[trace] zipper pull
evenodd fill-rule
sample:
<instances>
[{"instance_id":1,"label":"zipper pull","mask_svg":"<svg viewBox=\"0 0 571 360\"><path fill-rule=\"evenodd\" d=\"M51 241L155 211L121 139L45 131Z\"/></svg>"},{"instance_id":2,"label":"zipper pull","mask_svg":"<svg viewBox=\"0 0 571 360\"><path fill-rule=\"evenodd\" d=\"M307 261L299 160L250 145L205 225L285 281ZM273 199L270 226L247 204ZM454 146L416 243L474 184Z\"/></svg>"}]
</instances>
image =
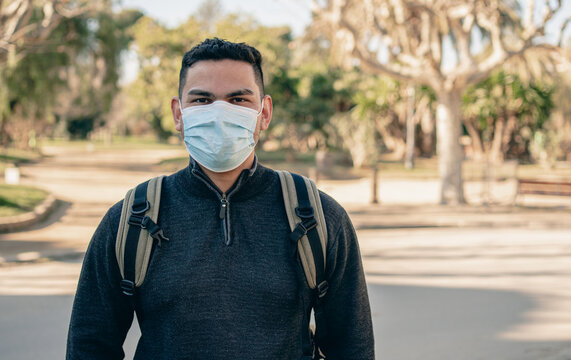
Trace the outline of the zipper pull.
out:
<instances>
[{"instance_id":1,"label":"zipper pull","mask_svg":"<svg viewBox=\"0 0 571 360\"><path fill-rule=\"evenodd\" d=\"M219 214L219 218L222 219L224 219L226 214L227 204L228 206L228 200L227 202L225 195L221 200L221 206Z\"/></svg>"}]
</instances>

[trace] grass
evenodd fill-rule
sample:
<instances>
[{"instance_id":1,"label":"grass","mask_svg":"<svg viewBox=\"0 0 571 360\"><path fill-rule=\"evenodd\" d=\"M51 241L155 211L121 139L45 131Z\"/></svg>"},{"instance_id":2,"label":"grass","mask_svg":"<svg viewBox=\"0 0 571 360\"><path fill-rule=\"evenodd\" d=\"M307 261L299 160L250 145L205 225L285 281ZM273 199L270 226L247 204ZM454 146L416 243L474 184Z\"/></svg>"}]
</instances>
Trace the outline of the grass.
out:
<instances>
[{"instance_id":1,"label":"grass","mask_svg":"<svg viewBox=\"0 0 571 360\"><path fill-rule=\"evenodd\" d=\"M46 191L27 186L13 185L0 184L0 217L13 216L32 211L35 207L43 202L49 194Z\"/></svg>"},{"instance_id":2,"label":"grass","mask_svg":"<svg viewBox=\"0 0 571 360\"><path fill-rule=\"evenodd\" d=\"M0 174L4 174L5 169L12 166L18 166L22 164L31 163L40 160L43 156L38 152L21 150L13 149L0 148Z\"/></svg>"},{"instance_id":3,"label":"grass","mask_svg":"<svg viewBox=\"0 0 571 360\"><path fill-rule=\"evenodd\" d=\"M37 152L13 149L0 148L0 162L11 163L15 165L26 163L30 163L41 159L41 154Z\"/></svg>"}]
</instances>

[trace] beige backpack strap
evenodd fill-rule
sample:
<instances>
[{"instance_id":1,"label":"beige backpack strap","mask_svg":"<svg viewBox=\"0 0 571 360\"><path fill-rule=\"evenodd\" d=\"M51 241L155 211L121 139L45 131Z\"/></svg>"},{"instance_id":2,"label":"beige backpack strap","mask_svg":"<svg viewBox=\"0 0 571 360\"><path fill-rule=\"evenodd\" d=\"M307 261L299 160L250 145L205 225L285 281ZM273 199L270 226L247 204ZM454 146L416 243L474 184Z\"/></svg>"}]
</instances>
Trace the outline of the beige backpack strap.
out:
<instances>
[{"instance_id":1,"label":"beige backpack strap","mask_svg":"<svg viewBox=\"0 0 571 360\"><path fill-rule=\"evenodd\" d=\"M280 179L286 212L293 237L297 238L296 233L299 235L303 234L297 242L299 256L309 287L315 289L318 285L316 266L316 259L310 242L307 235L309 229L303 225L304 221L299 215L304 215L299 213L298 208L299 204L295 181L291 173L284 171L277 171ZM321 273L324 274L326 265L327 233L325 219L318 190L314 182L308 178L297 175L299 183L301 178L307 191L308 199L313 209L313 217L317 223L315 226L319 239L320 245L318 251L322 251L322 266Z\"/></svg>"},{"instance_id":2,"label":"beige backpack strap","mask_svg":"<svg viewBox=\"0 0 571 360\"><path fill-rule=\"evenodd\" d=\"M159 176L139 185L135 188L128 191L124 199L116 242L116 256L123 281L121 283L123 292L127 295L132 295L135 287L139 287L143 284L146 274L154 241L157 240L159 247L163 240L168 240L163 234L157 223L160 204L161 189L164 176Z\"/></svg>"}]
</instances>

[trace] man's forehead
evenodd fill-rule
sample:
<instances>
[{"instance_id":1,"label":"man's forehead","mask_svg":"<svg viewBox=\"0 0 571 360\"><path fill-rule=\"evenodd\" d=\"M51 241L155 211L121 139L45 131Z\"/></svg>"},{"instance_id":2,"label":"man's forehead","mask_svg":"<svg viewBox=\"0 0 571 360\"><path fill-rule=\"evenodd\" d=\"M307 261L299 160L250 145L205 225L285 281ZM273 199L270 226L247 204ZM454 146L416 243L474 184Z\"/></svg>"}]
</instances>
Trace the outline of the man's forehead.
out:
<instances>
[{"instance_id":1,"label":"man's forehead","mask_svg":"<svg viewBox=\"0 0 571 360\"><path fill-rule=\"evenodd\" d=\"M224 86L234 87L236 89L249 89L253 92L259 91L252 64L242 61L226 59L220 60L200 60L193 64L188 69L186 76L185 93L192 89L207 86L213 86L217 87Z\"/></svg>"}]
</instances>

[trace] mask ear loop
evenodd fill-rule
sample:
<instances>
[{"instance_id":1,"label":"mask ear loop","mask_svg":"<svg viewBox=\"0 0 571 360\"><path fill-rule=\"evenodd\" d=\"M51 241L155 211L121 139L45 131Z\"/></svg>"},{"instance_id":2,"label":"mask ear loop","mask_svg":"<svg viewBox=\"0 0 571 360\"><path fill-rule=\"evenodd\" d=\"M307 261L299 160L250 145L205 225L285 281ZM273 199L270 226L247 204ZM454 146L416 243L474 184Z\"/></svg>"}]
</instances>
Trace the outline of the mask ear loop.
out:
<instances>
[{"instance_id":1,"label":"mask ear loop","mask_svg":"<svg viewBox=\"0 0 571 360\"><path fill-rule=\"evenodd\" d=\"M256 116L259 116L262 112L264 108L265 99L265 95L262 99L262 105L260 110L257 114ZM179 101L180 103L180 100Z\"/></svg>"}]
</instances>

